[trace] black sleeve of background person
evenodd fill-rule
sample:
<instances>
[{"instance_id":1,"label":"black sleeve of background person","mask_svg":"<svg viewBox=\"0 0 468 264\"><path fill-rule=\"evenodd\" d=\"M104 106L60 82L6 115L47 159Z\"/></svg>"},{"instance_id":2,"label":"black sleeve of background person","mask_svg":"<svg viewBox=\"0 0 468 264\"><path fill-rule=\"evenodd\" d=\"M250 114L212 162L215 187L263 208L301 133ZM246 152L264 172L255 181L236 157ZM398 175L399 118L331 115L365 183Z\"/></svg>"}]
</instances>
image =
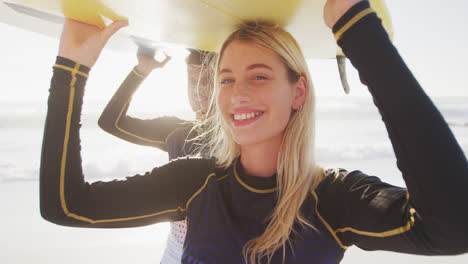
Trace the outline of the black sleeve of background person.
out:
<instances>
[{"instance_id":1,"label":"black sleeve of background person","mask_svg":"<svg viewBox=\"0 0 468 264\"><path fill-rule=\"evenodd\" d=\"M126 115L134 93L139 87L144 78L134 73L133 69L120 86L105 108L98 121L99 126L105 131L117 137L129 142L136 144L155 147L167 152L167 149L165 141L170 133L176 129L183 126L185 121L175 117L160 117L152 119L144 119L136 118Z\"/></svg>"},{"instance_id":2,"label":"black sleeve of background person","mask_svg":"<svg viewBox=\"0 0 468 264\"><path fill-rule=\"evenodd\" d=\"M167 145L167 149L169 156L170 160L182 157L198 154L200 148L202 144L197 138L198 134L194 128L194 125L187 125L187 126L179 128L169 135L166 141ZM206 157L206 154L201 156Z\"/></svg>"},{"instance_id":3,"label":"black sleeve of background person","mask_svg":"<svg viewBox=\"0 0 468 264\"><path fill-rule=\"evenodd\" d=\"M406 183L410 196L410 202L418 213L418 217L429 242L436 254L456 254L468 251L468 191L468 163L463 152L442 116L411 73L388 37L375 13L366 16L346 31L338 42L345 54L360 74L361 81L367 85L380 112L384 121L397 158L397 164ZM344 22L338 22L334 29L335 33ZM360 9L356 8L349 11L357 13ZM366 1L360 5L369 5Z\"/></svg>"},{"instance_id":4,"label":"black sleeve of background person","mask_svg":"<svg viewBox=\"0 0 468 264\"><path fill-rule=\"evenodd\" d=\"M86 78L69 70L63 68L73 69L78 68L83 73L89 72L88 68L76 64L72 61L58 57L51 84L41 157L40 180L40 207L42 216L47 220L61 225L81 227L129 227L145 225L168 220L181 220L185 218L185 208L190 197L203 185L208 174L212 172L214 166L212 160L190 159L181 159L155 169L143 175L138 175L121 180L106 182L87 183L83 174L79 131L80 127L80 117Z\"/></svg>"}]
</instances>

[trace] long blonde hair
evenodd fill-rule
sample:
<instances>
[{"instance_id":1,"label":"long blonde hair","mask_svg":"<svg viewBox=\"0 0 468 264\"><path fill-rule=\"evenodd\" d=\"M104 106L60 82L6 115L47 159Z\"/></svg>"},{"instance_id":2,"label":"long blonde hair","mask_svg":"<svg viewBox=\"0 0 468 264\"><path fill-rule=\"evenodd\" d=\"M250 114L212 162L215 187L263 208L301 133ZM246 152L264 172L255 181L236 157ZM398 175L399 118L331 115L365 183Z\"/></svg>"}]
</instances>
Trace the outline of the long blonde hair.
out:
<instances>
[{"instance_id":1,"label":"long blonde hair","mask_svg":"<svg viewBox=\"0 0 468 264\"><path fill-rule=\"evenodd\" d=\"M315 98L311 79L305 59L299 46L293 37L285 30L275 25L265 22L247 22L240 25L227 39L221 47L215 68L215 79L217 81L218 66L224 51L230 43L237 40L254 42L275 51L288 70L288 78L290 82L295 82L302 76L307 79L308 91L305 102L298 111L293 111L285 131L278 157L277 170L278 201L270 217L269 223L264 233L246 243L243 250L244 258L250 263L255 263L266 256L270 260L276 250L282 248L284 259L285 245L289 240L295 222L300 223L303 228L305 224L312 228L314 227L301 216L300 207L311 189L316 187L323 177L323 170L315 164L314 149L315 119ZM216 108L212 117L207 120L209 128L205 135L210 141L207 146L211 152L211 156L215 157L219 166L228 168L240 155L240 147L235 141L218 107ZM215 93L216 99L219 92L219 84L215 81ZM216 106L216 100L212 99L212 104Z\"/></svg>"}]
</instances>

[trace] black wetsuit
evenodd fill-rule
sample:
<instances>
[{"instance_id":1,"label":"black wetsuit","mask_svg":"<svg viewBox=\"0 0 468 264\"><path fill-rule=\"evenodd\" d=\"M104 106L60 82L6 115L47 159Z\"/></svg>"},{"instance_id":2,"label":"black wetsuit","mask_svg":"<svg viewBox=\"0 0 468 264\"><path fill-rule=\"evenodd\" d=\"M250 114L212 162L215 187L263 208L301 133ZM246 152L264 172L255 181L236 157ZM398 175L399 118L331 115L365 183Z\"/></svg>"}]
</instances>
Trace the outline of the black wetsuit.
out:
<instances>
[{"instance_id":1,"label":"black wetsuit","mask_svg":"<svg viewBox=\"0 0 468 264\"><path fill-rule=\"evenodd\" d=\"M443 118L412 75L393 46L375 13L368 12L369 2L361 2L346 13L333 29L340 37L338 43L359 72L362 81L367 85L382 116L394 148L398 164L408 189L391 186L359 171L334 173L330 171L316 189L310 191L301 208L303 214L318 230L298 226L290 239L294 252L286 245L286 263L339 263L346 248L352 245L368 250L387 250L419 254L460 254L468 251L468 161ZM247 175L238 162L225 170L216 167L213 160L186 158L176 160L142 175L133 176L121 181L86 183L82 171L79 136L80 116L85 83L89 69L66 59L58 57L51 85L41 164L41 213L45 219L61 225L83 227L125 227L146 225L163 221L175 221L187 218L188 228L183 263L242 263L241 250L246 241L262 233L266 225L265 221L275 205L276 199L275 176L264 178ZM282 263L282 249L274 255L271 263Z\"/></svg>"},{"instance_id":2,"label":"black wetsuit","mask_svg":"<svg viewBox=\"0 0 468 264\"><path fill-rule=\"evenodd\" d=\"M128 116L127 112L134 93L138 88L145 77L133 69L126 78L107 105L98 121L99 126L105 131L128 142L140 145L155 147L168 152L170 160L189 155L194 154L198 151L199 143L193 140L198 134L193 129L193 122L185 121L175 117L160 117L152 119L141 119Z\"/></svg>"}]
</instances>

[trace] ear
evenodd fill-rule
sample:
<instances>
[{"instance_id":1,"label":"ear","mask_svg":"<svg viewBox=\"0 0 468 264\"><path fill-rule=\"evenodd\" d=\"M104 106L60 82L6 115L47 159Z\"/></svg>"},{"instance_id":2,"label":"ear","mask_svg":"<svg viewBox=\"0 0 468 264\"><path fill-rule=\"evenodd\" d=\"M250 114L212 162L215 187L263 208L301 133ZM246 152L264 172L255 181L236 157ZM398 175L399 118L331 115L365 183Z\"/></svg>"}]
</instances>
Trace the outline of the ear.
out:
<instances>
[{"instance_id":1,"label":"ear","mask_svg":"<svg viewBox=\"0 0 468 264\"><path fill-rule=\"evenodd\" d=\"M304 104L306 98L309 91L308 83L306 77L302 75L301 75L296 83L293 85L294 89L293 94L294 96L292 106L293 110L297 110L301 106Z\"/></svg>"}]
</instances>

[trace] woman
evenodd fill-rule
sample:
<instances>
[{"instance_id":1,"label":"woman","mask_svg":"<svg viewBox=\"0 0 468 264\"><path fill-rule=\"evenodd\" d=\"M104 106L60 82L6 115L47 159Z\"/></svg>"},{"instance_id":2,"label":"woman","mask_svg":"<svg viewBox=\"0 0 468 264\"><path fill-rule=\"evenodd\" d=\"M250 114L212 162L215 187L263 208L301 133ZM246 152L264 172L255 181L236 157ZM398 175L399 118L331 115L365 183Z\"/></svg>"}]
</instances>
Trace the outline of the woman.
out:
<instances>
[{"instance_id":1,"label":"woman","mask_svg":"<svg viewBox=\"0 0 468 264\"><path fill-rule=\"evenodd\" d=\"M81 165L79 139L79 119L86 76L108 38L124 23L116 23L103 30L87 27L89 39L81 44L72 43L73 32L83 32L82 25L69 20L65 25L53 78L44 138L41 168L41 211L44 218L61 225L93 227L120 227L144 225L162 221L174 221L186 218L188 226L182 263L339 263L347 247L354 245L370 250L387 250L419 254L460 254L468 251L467 208L468 162L444 120L406 67L367 1L350 0L330 1L325 6L324 16L327 26L332 27L339 45L360 73L361 79L367 84L386 125L408 190L392 186L359 171L330 170L324 172L313 161L313 91L305 61L295 40L282 29L264 23L244 25L230 36L221 49L216 70L216 109L212 128L214 160L198 159L177 160L140 176L129 177L124 181L85 183ZM86 50L97 50L91 57Z\"/></svg>"},{"instance_id":2,"label":"woman","mask_svg":"<svg viewBox=\"0 0 468 264\"><path fill-rule=\"evenodd\" d=\"M197 145L192 139L198 135L192 129L195 122L188 122L175 117L166 116L150 119L141 119L130 116L127 114L133 95L147 76L155 69L162 68L169 61L169 57L162 62L156 61L153 56L142 53L137 53L138 63L127 76L105 108L99 119L98 124L103 130L113 135L129 142L141 145L154 147L168 152L170 160L180 157L183 157L197 152ZM187 92L191 109L195 112L197 121L203 121L206 117L212 86L210 83L210 74L208 64L211 59L215 57L214 53L190 49L186 60L187 64L187 71L188 79ZM160 87L162 94L166 88Z\"/></svg>"},{"instance_id":3,"label":"woman","mask_svg":"<svg viewBox=\"0 0 468 264\"><path fill-rule=\"evenodd\" d=\"M133 95L143 81L154 69L161 68L170 60L169 56L162 62L155 61L154 54L149 55L139 50L137 56L138 64L133 68L107 105L98 121L99 126L105 131L128 142L141 145L154 147L167 152L170 160L191 155L196 155L200 149L200 143L195 140L199 134L193 128L196 122L190 122L174 117L167 116L150 119L140 119L127 115ZM209 106L209 99L212 88L208 64L215 54L210 52L204 52L199 50L189 49L189 54L186 59L188 80L187 91L191 109L195 112L198 123L204 120ZM181 262L186 230L186 222L182 221L172 222L161 263L166 264ZM161 94L165 91L161 89Z\"/></svg>"}]
</instances>

